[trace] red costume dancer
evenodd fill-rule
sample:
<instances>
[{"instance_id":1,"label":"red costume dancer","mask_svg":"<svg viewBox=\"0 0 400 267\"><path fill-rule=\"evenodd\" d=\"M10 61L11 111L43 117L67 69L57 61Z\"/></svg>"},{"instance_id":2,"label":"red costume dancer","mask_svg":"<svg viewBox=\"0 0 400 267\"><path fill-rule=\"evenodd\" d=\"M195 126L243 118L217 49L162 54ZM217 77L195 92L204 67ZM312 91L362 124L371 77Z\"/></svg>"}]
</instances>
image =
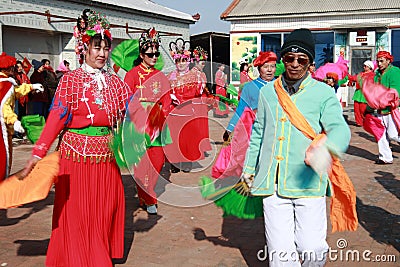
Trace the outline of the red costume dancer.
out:
<instances>
[{"instance_id":1,"label":"red costume dancer","mask_svg":"<svg viewBox=\"0 0 400 267\"><path fill-rule=\"evenodd\" d=\"M0 142L0 181L4 180L4 178L8 176L9 162L10 158L9 157L9 149L13 148L9 146L8 137L7 126L3 118L4 116L3 109L6 104L7 99L9 99L13 93L14 89L10 81L1 81L0 84L0 123L1 127ZM0 61L0 69L5 64Z\"/></svg>"},{"instance_id":2,"label":"red costume dancer","mask_svg":"<svg viewBox=\"0 0 400 267\"><path fill-rule=\"evenodd\" d=\"M30 84L30 80L26 74L23 67L23 63L21 61L17 61L15 69L15 74L14 72L15 79L18 85L22 85L23 83ZM18 103L16 104L18 108L18 118L20 121L23 116L27 115L27 109L28 95L24 96L22 96L18 99Z\"/></svg>"},{"instance_id":3,"label":"red costume dancer","mask_svg":"<svg viewBox=\"0 0 400 267\"><path fill-rule=\"evenodd\" d=\"M252 79L249 75L249 66L247 62L244 62L240 64L240 84L243 84L247 82L252 81Z\"/></svg>"},{"instance_id":4,"label":"red costume dancer","mask_svg":"<svg viewBox=\"0 0 400 267\"><path fill-rule=\"evenodd\" d=\"M209 139L209 132L208 115L209 107L213 102L214 100L210 98L210 94L206 86L207 82L207 78L203 70L205 66L208 55L206 51L201 47L199 46L194 49L193 54L194 66L191 70L197 81L197 85L200 90L201 98L195 98L192 100L194 109L194 113L196 114L198 124L198 128L196 136L200 143L200 151L208 151L212 150L212 148Z\"/></svg>"},{"instance_id":5,"label":"red costume dancer","mask_svg":"<svg viewBox=\"0 0 400 267\"><path fill-rule=\"evenodd\" d=\"M7 134L3 136L8 143L7 148L8 156L2 160L8 159L6 161L7 163L3 166L7 165L8 169L7 173L11 170L12 160L12 137L15 132L23 134L25 131L20 122L16 113L14 112L16 99L25 96L33 89L43 91L43 87L39 84L31 84L23 83L19 86L13 78L15 71L16 58L10 56L3 52L0 56L0 83L2 94L5 94L5 96L2 100L1 105L1 117L2 130L7 129Z\"/></svg>"},{"instance_id":6,"label":"red costume dancer","mask_svg":"<svg viewBox=\"0 0 400 267\"><path fill-rule=\"evenodd\" d=\"M360 73L354 77L350 77L354 80L356 86L356 90L353 96L354 104L354 111L355 119L357 126L363 126L364 119L367 106L367 102L362 92L363 82L366 79L373 79L375 75L374 70L374 64L372 61L368 60L366 61L365 61L363 65L364 71Z\"/></svg>"},{"instance_id":7,"label":"red costume dancer","mask_svg":"<svg viewBox=\"0 0 400 267\"><path fill-rule=\"evenodd\" d=\"M109 56L111 41L108 21L100 14L86 9L77 21L84 20L83 27L78 23L79 33L74 35L83 46L81 50L77 49L77 54L83 57L85 63L80 68L66 74L61 78L47 122L41 136L34 147L32 157L25 169L25 175L40 158L44 157L55 139L61 133L60 147L60 168L58 180L55 186L56 190L53 217L52 233L47 253L46 266L65 266L76 267L99 266L113 266L111 258L122 258L124 251L124 229L125 211L124 190L119 169L109 146L113 128L123 117L130 88L115 75L103 69Z\"/></svg>"},{"instance_id":8,"label":"red costume dancer","mask_svg":"<svg viewBox=\"0 0 400 267\"><path fill-rule=\"evenodd\" d=\"M216 90L216 94L222 95L222 96L226 97L227 76L224 72L225 66L224 64L220 64L217 71L215 75ZM214 117L227 117L229 113L229 109L227 104L219 101L217 101L214 113ZM219 100L219 97L216 97L216 100Z\"/></svg>"},{"instance_id":9,"label":"red costume dancer","mask_svg":"<svg viewBox=\"0 0 400 267\"><path fill-rule=\"evenodd\" d=\"M125 81L130 87L134 94L134 98L129 107L131 119L134 120L135 125L144 125L146 133L151 137L146 144L147 149L146 153L140 161L138 165L134 167L134 175L137 185L138 196L140 201L140 205L146 209L149 214L157 214L157 199L154 189L164 162L164 155L162 147L171 142L168 127L162 125L165 118L169 111L171 105L170 86L168 79L162 72L154 68L160 53L158 50L160 41L158 33L154 28L143 33L139 41L139 48L140 52L139 56L134 63L135 67L126 74ZM135 116L134 110L139 112L144 111L145 116Z\"/></svg>"},{"instance_id":10,"label":"red costume dancer","mask_svg":"<svg viewBox=\"0 0 400 267\"><path fill-rule=\"evenodd\" d=\"M172 144L165 147L165 154L168 161L172 163L178 164L178 168L186 172L190 172L192 167L192 162L204 158L204 153L200 149L200 141L198 133L193 130L198 129L199 123L197 119L198 114L195 113L196 109L191 99L201 96L201 87L198 83L198 79L194 72L189 72L189 66L191 55L189 42L179 38L174 42L170 42L170 53L176 64L176 69L167 75L171 85L171 89L175 99L176 106L170 113L167 119L167 123L171 130ZM175 172L176 168L171 167L171 171Z\"/></svg>"}]
</instances>

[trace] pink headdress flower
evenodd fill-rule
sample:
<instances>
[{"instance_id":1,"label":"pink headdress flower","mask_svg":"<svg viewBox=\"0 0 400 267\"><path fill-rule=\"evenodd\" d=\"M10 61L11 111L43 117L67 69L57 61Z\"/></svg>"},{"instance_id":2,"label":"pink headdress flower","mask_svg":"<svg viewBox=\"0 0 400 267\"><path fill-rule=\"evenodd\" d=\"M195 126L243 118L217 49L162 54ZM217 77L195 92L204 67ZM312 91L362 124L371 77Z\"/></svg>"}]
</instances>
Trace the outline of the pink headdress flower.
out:
<instances>
[{"instance_id":1,"label":"pink headdress flower","mask_svg":"<svg viewBox=\"0 0 400 267\"><path fill-rule=\"evenodd\" d=\"M85 9L82 14L82 15L78 17L77 24L74 28L74 32L73 35L76 39L76 44L75 51L79 58L81 65L83 60L83 55L86 55L86 50L90 40L90 38L96 34L101 34L103 39L105 34L112 41L112 36L109 30L110 28L110 24L106 17L100 13L93 11L89 9Z\"/></svg>"}]
</instances>

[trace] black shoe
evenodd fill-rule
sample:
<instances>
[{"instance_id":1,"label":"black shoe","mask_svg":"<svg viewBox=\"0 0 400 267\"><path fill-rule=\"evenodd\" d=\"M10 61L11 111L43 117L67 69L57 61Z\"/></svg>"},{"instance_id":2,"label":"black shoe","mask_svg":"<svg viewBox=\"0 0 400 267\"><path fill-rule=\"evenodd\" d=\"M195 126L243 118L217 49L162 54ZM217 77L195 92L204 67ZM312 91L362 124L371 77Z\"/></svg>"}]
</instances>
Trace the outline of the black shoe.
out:
<instances>
[{"instance_id":1,"label":"black shoe","mask_svg":"<svg viewBox=\"0 0 400 267\"><path fill-rule=\"evenodd\" d=\"M386 162L380 159L379 158L376 162L375 160L375 164L380 165L392 164L394 162Z\"/></svg>"},{"instance_id":2,"label":"black shoe","mask_svg":"<svg viewBox=\"0 0 400 267\"><path fill-rule=\"evenodd\" d=\"M192 162L183 162L182 164L181 162L181 167L183 172L187 173L191 171L192 169Z\"/></svg>"},{"instance_id":3,"label":"black shoe","mask_svg":"<svg viewBox=\"0 0 400 267\"><path fill-rule=\"evenodd\" d=\"M171 166L171 173L176 173L180 172L180 169L174 165L172 163Z\"/></svg>"},{"instance_id":4,"label":"black shoe","mask_svg":"<svg viewBox=\"0 0 400 267\"><path fill-rule=\"evenodd\" d=\"M182 171L186 173L188 173L192 170L191 169L190 167L187 167L182 170Z\"/></svg>"}]
</instances>

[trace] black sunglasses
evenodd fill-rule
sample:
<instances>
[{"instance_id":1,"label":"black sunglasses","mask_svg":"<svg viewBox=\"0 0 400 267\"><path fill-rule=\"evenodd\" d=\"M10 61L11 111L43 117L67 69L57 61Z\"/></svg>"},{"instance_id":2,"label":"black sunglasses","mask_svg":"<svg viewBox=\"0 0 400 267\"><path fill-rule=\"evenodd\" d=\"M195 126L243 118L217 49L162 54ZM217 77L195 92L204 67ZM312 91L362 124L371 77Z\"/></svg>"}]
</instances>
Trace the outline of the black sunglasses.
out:
<instances>
[{"instance_id":1,"label":"black sunglasses","mask_svg":"<svg viewBox=\"0 0 400 267\"><path fill-rule=\"evenodd\" d=\"M155 57L159 57L160 56L160 52L156 52L152 53L143 53L150 58L153 58L155 55Z\"/></svg>"},{"instance_id":2,"label":"black sunglasses","mask_svg":"<svg viewBox=\"0 0 400 267\"><path fill-rule=\"evenodd\" d=\"M283 61L286 63L293 63L297 58L297 62L301 65L304 66L308 64L309 63L309 59L307 58L301 57L297 57L293 55L287 55L283 56Z\"/></svg>"}]
</instances>

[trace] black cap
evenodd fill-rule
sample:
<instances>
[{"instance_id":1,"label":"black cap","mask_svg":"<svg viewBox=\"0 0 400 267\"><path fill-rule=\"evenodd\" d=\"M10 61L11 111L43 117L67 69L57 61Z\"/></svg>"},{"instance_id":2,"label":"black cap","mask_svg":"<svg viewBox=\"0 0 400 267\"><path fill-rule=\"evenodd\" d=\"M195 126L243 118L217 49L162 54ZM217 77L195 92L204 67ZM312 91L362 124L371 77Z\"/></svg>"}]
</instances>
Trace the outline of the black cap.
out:
<instances>
[{"instance_id":1,"label":"black cap","mask_svg":"<svg viewBox=\"0 0 400 267\"><path fill-rule=\"evenodd\" d=\"M34 68L34 70L38 70L40 67L44 65L43 62L39 61L35 59L33 59L32 62L32 64Z\"/></svg>"},{"instance_id":2,"label":"black cap","mask_svg":"<svg viewBox=\"0 0 400 267\"><path fill-rule=\"evenodd\" d=\"M303 53L307 54L310 60L310 62L313 62L315 57L315 44L314 39L310 30L302 28L303 29L297 29L291 32L286 38L281 48L281 56L289 52L298 53Z\"/></svg>"}]
</instances>

